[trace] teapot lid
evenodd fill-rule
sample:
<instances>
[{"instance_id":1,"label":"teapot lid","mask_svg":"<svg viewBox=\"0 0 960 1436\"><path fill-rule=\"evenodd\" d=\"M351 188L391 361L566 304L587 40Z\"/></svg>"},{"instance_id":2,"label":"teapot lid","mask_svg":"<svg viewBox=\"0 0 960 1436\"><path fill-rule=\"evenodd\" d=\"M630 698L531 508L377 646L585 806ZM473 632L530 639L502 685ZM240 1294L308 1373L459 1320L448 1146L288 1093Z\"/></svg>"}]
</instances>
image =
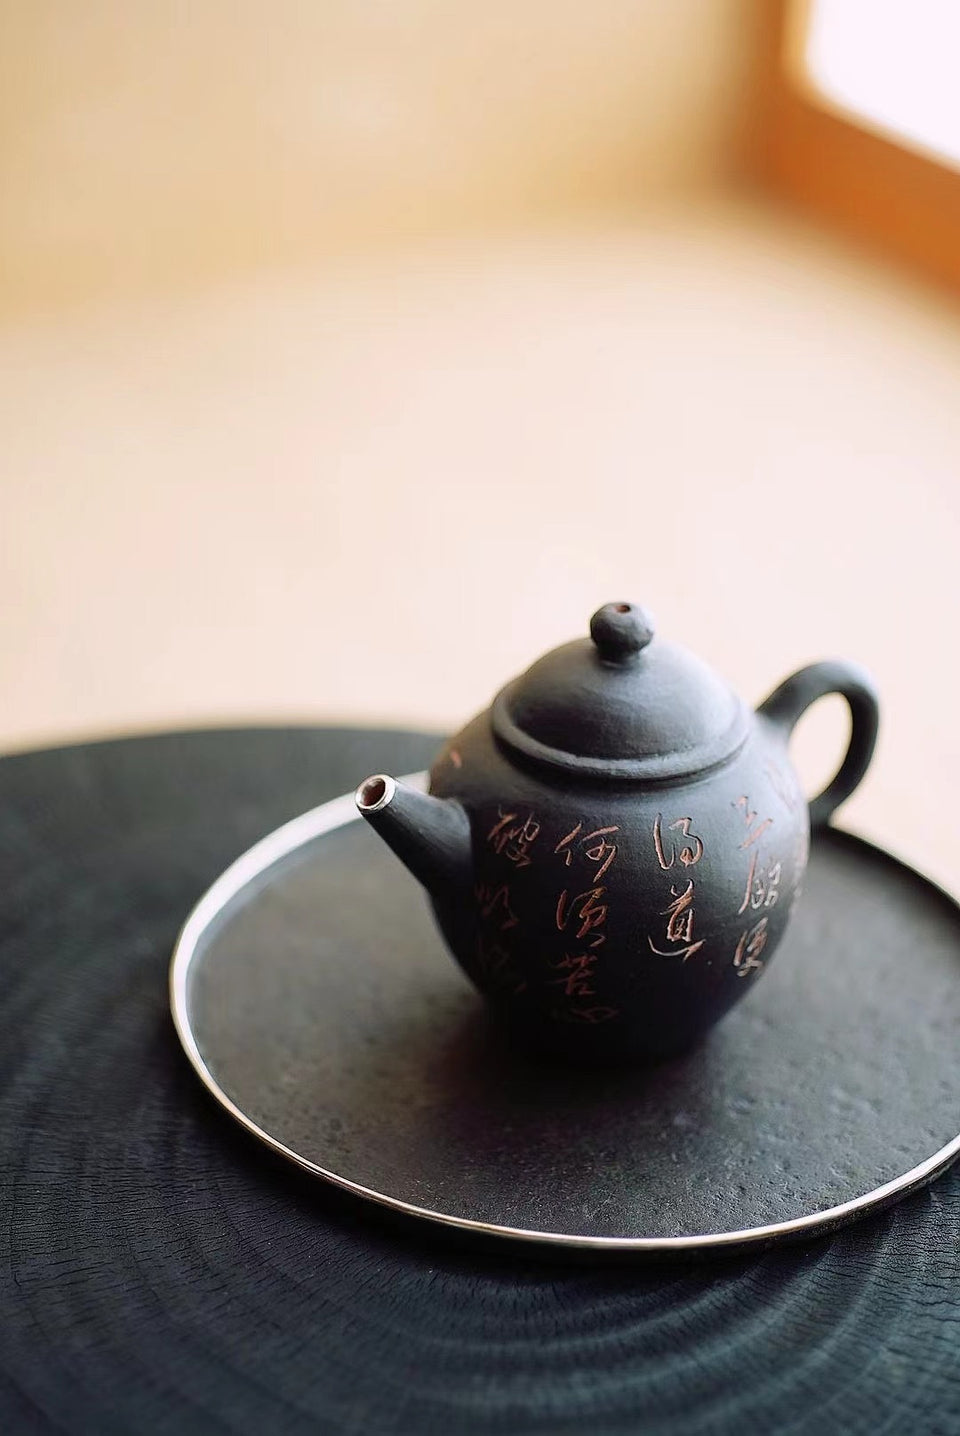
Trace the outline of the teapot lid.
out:
<instances>
[{"instance_id":1,"label":"teapot lid","mask_svg":"<svg viewBox=\"0 0 960 1436\"><path fill-rule=\"evenodd\" d=\"M492 708L492 726L499 741L527 758L581 777L657 781L689 776L726 760L741 746L747 735L749 714L738 697L706 664L678 645L655 638L650 614L634 603L608 603L592 616L589 635L548 652L498 694Z\"/></svg>"}]
</instances>

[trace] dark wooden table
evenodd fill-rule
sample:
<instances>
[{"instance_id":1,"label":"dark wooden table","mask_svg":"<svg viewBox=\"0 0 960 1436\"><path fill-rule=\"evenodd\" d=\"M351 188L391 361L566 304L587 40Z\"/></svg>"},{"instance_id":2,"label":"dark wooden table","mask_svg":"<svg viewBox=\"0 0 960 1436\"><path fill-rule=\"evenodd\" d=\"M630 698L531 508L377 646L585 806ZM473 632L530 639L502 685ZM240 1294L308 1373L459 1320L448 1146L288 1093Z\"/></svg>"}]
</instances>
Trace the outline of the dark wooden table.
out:
<instances>
[{"instance_id":1,"label":"dark wooden table","mask_svg":"<svg viewBox=\"0 0 960 1436\"><path fill-rule=\"evenodd\" d=\"M177 734L20 755L0 760L0 1321L0 1431L110 1433L480 1433L880 1433L960 1432L960 1171L889 1212L813 1244L705 1264L549 1263L518 1250L482 1249L358 1204L287 1169L235 1129L204 1093L179 1050L167 1012L166 978L170 950L185 911L236 853L283 820L349 787L372 766L406 771L424 766L437 740L413 734L278 729Z\"/></svg>"}]
</instances>

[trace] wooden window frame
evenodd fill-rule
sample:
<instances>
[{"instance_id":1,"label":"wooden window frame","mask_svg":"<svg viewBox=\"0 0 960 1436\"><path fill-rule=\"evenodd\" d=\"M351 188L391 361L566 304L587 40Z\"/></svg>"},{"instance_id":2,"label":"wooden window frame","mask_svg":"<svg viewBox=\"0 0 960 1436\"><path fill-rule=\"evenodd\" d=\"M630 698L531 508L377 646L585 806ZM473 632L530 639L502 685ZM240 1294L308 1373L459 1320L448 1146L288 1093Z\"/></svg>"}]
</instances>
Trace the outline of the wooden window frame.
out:
<instances>
[{"instance_id":1,"label":"wooden window frame","mask_svg":"<svg viewBox=\"0 0 960 1436\"><path fill-rule=\"evenodd\" d=\"M803 54L810 0L765 0L757 122L750 129L751 168L765 183L897 259L909 262L960 295L960 172L880 132L820 94L806 72Z\"/></svg>"}]
</instances>

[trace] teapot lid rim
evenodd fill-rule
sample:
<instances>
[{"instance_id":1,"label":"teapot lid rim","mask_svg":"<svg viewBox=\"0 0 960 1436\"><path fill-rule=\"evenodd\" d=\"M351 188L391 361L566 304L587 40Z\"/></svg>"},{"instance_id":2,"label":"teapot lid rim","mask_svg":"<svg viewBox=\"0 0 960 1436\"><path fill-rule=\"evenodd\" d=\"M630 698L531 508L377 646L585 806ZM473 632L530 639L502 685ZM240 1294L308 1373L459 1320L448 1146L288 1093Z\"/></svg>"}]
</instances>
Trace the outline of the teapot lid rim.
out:
<instances>
[{"instance_id":1,"label":"teapot lid rim","mask_svg":"<svg viewBox=\"0 0 960 1436\"><path fill-rule=\"evenodd\" d=\"M526 675L521 675L501 689L491 705L491 724L496 738L509 749L538 764L584 778L657 783L695 777L732 759L745 744L750 731L749 712L741 700L736 698L732 722L720 733L687 746L639 756L606 757L576 753L546 744L519 726L511 715L511 698Z\"/></svg>"},{"instance_id":2,"label":"teapot lid rim","mask_svg":"<svg viewBox=\"0 0 960 1436\"><path fill-rule=\"evenodd\" d=\"M660 783L692 777L726 762L743 745L751 728L747 709L732 689L703 661L678 644L657 639L651 614L634 602L605 603L590 620L590 637L574 640L549 651L500 691L493 703L491 717L494 734L503 746L539 765L584 778Z\"/></svg>"}]
</instances>

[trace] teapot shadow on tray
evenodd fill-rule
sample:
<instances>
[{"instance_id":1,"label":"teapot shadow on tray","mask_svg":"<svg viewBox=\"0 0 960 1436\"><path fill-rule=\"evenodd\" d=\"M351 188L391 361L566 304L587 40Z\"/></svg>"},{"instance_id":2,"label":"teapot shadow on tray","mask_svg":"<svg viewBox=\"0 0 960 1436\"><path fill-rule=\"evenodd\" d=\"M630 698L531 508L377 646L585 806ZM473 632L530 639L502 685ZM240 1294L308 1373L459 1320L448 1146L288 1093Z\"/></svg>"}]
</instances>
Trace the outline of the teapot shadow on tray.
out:
<instances>
[{"instance_id":1,"label":"teapot shadow on tray","mask_svg":"<svg viewBox=\"0 0 960 1436\"><path fill-rule=\"evenodd\" d=\"M523 1154L562 1142L573 1124L594 1136L598 1158L608 1146L612 1158L624 1139L669 1147L676 1139L688 1144L713 1128L716 1105L727 1101L729 1056L724 1054L731 1041L737 1044L736 1029L713 1034L682 1056L639 1066L621 1061L578 1063L550 1051L531 1048L526 1037L471 993L459 994L455 1010L445 1001L441 1011L430 1002L411 1005L378 1030L375 1042L351 1056L350 1089L360 1111L380 1111L386 1143L390 1143L391 1112L403 1107L405 1142L416 1130L416 1142L442 1153L451 1166L472 1167L482 1146L501 1170Z\"/></svg>"}]
</instances>

